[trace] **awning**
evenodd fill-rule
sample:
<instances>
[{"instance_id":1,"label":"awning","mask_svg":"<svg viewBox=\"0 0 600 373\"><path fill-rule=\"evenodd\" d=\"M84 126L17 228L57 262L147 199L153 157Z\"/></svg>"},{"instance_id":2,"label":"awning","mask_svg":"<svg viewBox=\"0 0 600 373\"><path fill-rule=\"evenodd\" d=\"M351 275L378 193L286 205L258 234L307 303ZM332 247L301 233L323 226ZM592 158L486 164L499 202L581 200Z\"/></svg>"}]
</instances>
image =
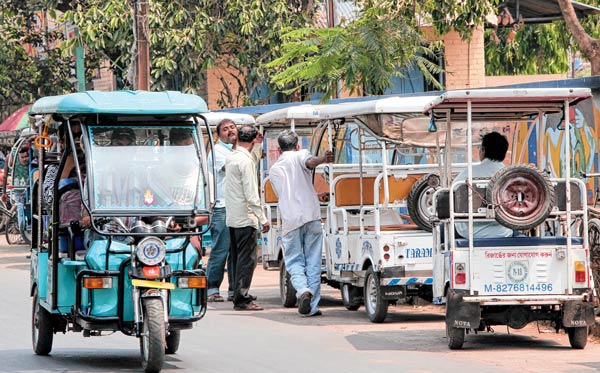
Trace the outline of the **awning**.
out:
<instances>
[{"instance_id":1,"label":"awning","mask_svg":"<svg viewBox=\"0 0 600 373\"><path fill-rule=\"evenodd\" d=\"M28 113L32 105L31 104L22 107L13 113L4 121L0 125L0 133L5 132L10 132L23 129L29 127Z\"/></svg>"}]
</instances>

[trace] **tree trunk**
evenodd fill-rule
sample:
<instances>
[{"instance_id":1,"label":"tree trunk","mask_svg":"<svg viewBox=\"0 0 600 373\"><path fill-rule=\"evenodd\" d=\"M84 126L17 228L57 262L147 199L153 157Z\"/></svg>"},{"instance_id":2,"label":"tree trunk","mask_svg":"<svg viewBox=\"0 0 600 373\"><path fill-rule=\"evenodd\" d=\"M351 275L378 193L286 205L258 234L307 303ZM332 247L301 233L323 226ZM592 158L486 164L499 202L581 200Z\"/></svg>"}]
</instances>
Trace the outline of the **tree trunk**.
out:
<instances>
[{"instance_id":1,"label":"tree trunk","mask_svg":"<svg viewBox=\"0 0 600 373\"><path fill-rule=\"evenodd\" d=\"M595 39L588 35L581 25L574 10L571 0L558 0L559 5L568 30L570 31L580 50L588 59L591 65L591 76L600 75L600 39Z\"/></svg>"}]
</instances>

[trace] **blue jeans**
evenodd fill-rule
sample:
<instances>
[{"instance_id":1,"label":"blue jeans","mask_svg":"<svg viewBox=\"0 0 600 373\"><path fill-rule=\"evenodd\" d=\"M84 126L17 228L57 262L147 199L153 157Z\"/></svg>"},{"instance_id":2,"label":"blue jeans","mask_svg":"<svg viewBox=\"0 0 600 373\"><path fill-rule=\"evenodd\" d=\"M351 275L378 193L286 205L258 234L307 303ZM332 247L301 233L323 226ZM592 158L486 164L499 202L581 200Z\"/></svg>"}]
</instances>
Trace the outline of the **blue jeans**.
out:
<instances>
[{"instance_id":1,"label":"blue jeans","mask_svg":"<svg viewBox=\"0 0 600 373\"><path fill-rule=\"evenodd\" d=\"M313 220L294 230L289 232L282 237L284 248L284 255L286 268L291 277L291 282L297 292L299 298L304 292L309 291L312 295L310 315L317 312L320 299L321 271L322 259L322 244L323 234L321 220Z\"/></svg>"},{"instance_id":2,"label":"blue jeans","mask_svg":"<svg viewBox=\"0 0 600 373\"><path fill-rule=\"evenodd\" d=\"M227 262L227 269L229 285L228 296L233 296L233 287L234 277L233 279L230 251L230 234L229 229L225 224L226 219L225 208L215 208L213 215L211 227L211 236L212 246L207 267L207 279L208 285L207 295L219 294L219 289L224 278L224 273L225 265Z\"/></svg>"}]
</instances>

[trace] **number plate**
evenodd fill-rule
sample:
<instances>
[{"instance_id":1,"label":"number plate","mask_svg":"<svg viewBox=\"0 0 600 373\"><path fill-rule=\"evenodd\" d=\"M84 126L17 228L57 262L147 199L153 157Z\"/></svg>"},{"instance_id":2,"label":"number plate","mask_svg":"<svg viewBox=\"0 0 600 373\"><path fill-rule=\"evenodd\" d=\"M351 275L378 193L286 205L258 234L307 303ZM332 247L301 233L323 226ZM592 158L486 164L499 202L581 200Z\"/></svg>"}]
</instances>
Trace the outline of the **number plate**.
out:
<instances>
[{"instance_id":1,"label":"number plate","mask_svg":"<svg viewBox=\"0 0 600 373\"><path fill-rule=\"evenodd\" d=\"M163 289L167 289L171 290L175 289L175 285L173 283L167 282L160 282L144 280L136 279L132 279L132 285L139 287L150 288Z\"/></svg>"}]
</instances>

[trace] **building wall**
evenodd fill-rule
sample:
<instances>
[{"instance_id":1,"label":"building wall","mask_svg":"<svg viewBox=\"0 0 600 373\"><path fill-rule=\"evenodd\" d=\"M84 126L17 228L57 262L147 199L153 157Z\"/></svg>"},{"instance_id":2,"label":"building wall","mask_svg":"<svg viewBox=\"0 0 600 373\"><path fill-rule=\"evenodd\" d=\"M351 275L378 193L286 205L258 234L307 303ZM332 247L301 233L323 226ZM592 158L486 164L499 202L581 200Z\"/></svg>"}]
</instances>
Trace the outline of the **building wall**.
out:
<instances>
[{"instance_id":1,"label":"building wall","mask_svg":"<svg viewBox=\"0 0 600 373\"><path fill-rule=\"evenodd\" d=\"M442 37L445 47L445 60L446 78L445 85L447 90L458 89L486 87L484 47L484 36L483 29L476 29L473 34L471 41L463 41L457 32L453 31L447 34Z\"/></svg>"},{"instance_id":2,"label":"building wall","mask_svg":"<svg viewBox=\"0 0 600 373\"><path fill-rule=\"evenodd\" d=\"M528 83L545 81L562 80L568 78L567 74L541 74L539 75L526 75L504 76L486 76L486 87L494 87L507 85L522 84Z\"/></svg>"},{"instance_id":3,"label":"building wall","mask_svg":"<svg viewBox=\"0 0 600 373\"><path fill-rule=\"evenodd\" d=\"M98 70L97 77L92 80L93 90L109 91L113 91L117 89L116 81L114 75L111 70L109 70L109 61L105 61L101 63L101 67Z\"/></svg>"}]
</instances>

